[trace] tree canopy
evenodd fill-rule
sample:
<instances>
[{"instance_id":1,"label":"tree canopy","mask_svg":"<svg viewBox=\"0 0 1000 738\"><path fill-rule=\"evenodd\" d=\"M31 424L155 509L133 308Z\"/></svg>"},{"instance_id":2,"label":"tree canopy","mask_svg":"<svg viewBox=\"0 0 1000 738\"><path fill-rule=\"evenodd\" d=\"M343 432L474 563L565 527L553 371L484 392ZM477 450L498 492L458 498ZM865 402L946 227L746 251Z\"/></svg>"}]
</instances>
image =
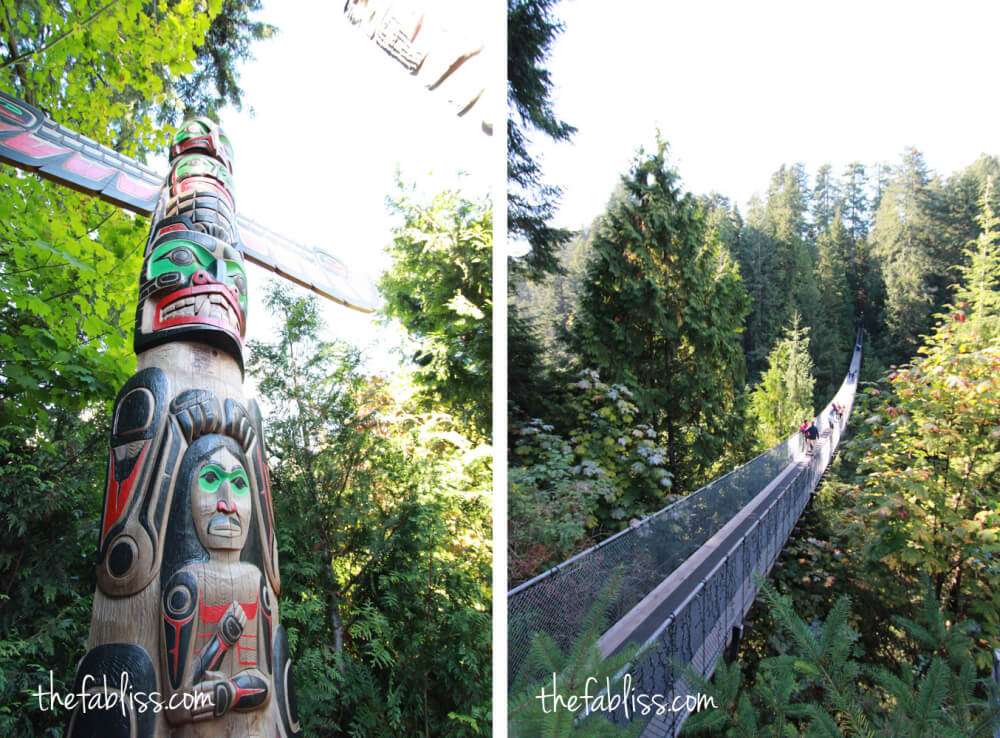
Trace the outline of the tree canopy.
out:
<instances>
[{"instance_id":1,"label":"tree canopy","mask_svg":"<svg viewBox=\"0 0 1000 738\"><path fill-rule=\"evenodd\" d=\"M507 31L508 59L507 67L508 115L507 130L508 232L512 237L526 240L531 248L528 254L512 262L512 267L534 279L559 268L554 252L571 236L570 231L550 226L561 189L543 182L540 161L530 151L530 135L535 131L556 141L568 141L577 129L558 118L550 100L553 84L549 71L543 66L551 51L551 45L563 27L554 17L553 8L559 0L508 0Z\"/></svg>"},{"instance_id":2,"label":"tree canopy","mask_svg":"<svg viewBox=\"0 0 1000 738\"><path fill-rule=\"evenodd\" d=\"M427 407L442 405L475 428L481 438L489 438L492 419L492 205L488 200L470 201L456 192L439 193L428 203L419 202L403 186L391 204L392 211L403 218L388 250L394 260L393 267L384 274L378 286L385 301L383 311L387 317L399 319L416 344L414 381L419 385Z\"/></svg>"}]
</instances>

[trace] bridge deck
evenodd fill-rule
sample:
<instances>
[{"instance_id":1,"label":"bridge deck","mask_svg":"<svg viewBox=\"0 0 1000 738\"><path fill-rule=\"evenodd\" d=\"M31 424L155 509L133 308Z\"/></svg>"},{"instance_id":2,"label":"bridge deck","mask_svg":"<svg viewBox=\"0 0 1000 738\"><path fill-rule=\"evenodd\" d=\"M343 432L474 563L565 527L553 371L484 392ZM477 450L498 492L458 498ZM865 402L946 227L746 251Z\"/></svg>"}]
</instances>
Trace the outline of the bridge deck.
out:
<instances>
[{"instance_id":1,"label":"bridge deck","mask_svg":"<svg viewBox=\"0 0 1000 738\"><path fill-rule=\"evenodd\" d=\"M736 546L738 542L782 493L795 473L805 469L805 462L798 460L791 463L731 520L647 596L603 635L597 643L605 657L618 652L629 642L644 644L655 634L670 615L677 611L714 569Z\"/></svg>"}]
</instances>

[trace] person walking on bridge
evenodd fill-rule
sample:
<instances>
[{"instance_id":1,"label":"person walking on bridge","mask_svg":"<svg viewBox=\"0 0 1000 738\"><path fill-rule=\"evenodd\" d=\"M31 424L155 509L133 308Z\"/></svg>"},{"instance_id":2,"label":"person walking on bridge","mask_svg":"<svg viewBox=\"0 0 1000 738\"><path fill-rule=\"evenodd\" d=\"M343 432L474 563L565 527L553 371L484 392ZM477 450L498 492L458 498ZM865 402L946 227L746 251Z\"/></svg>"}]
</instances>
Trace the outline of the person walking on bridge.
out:
<instances>
[{"instance_id":1,"label":"person walking on bridge","mask_svg":"<svg viewBox=\"0 0 1000 738\"><path fill-rule=\"evenodd\" d=\"M806 441L806 453L812 455L814 451L816 441L819 436L819 431L815 423L816 422L811 422L804 432L804 434Z\"/></svg>"}]
</instances>

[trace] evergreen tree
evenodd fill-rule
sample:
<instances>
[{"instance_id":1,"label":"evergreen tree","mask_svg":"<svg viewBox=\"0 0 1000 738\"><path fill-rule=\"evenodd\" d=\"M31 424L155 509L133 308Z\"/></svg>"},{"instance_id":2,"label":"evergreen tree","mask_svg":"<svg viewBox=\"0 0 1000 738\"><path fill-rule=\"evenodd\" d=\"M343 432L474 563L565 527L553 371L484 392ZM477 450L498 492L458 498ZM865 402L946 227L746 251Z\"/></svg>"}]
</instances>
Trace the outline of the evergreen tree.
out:
<instances>
[{"instance_id":1,"label":"evergreen tree","mask_svg":"<svg viewBox=\"0 0 1000 738\"><path fill-rule=\"evenodd\" d=\"M599 258L592 262L581 300L579 317L571 327L571 345L582 366L597 369L605 380L637 387L636 404L664 439L671 472L686 483L699 480L725 456L743 424L735 417L745 369L738 339L748 306L738 270L717 238L708 237L704 213L693 196L682 192L677 173L666 165L666 145L659 141L656 152L648 156L641 152L623 183L626 196L607 213L593 244Z\"/></svg>"},{"instance_id":2,"label":"evergreen tree","mask_svg":"<svg viewBox=\"0 0 1000 738\"><path fill-rule=\"evenodd\" d=\"M796 241L805 241L808 236L807 216L809 193L806 173L802 164L796 164L790 167L783 165L774 173L768 192L765 221L772 235L784 244L790 244Z\"/></svg>"},{"instance_id":3,"label":"evergreen tree","mask_svg":"<svg viewBox=\"0 0 1000 738\"><path fill-rule=\"evenodd\" d=\"M951 176L948 180L938 186L929 188L928 213L930 228L936 235L936 261L938 266L930 278L939 297L935 302L935 312L943 309L946 303L954 299L956 268L966 266L971 253L968 249L969 244L977 239L982 231L982 218L987 206L994 211L1000 206L1000 198L995 187L990 187L990 200L984 203L983 194L989 180L1000 181L1000 162L994 157L982 156L976 162Z\"/></svg>"},{"instance_id":4,"label":"evergreen tree","mask_svg":"<svg viewBox=\"0 0 1000 738\"><path fill-rule=\"evenodd\" d=\"M845 258L846 275L848 282L848 296L854 314L866 315L866 328L871 332L875 327L875 320L880 311L881 283L881 273L876 262L871 257L868 235L871 227L872 212L868 193L869 189L865 166L858 162L849 164L844 176L846 180L844 192L843 221L848 241L848 248Z\"/></svg>"},{"instance_id":5,"label":"evergreen tree","mask_svg":"<svg viewBox=\"0 0 1000 738\"><path fill-rule=\"evenodd\" d=\"M842 202L839 183L833 178L831 165L827 164L820 167L816 175L816 182L812 191L811 206L813 233L817 236L827 230L835 214L840 210Z\"/></svg>"},{"instance_id":6,"label":"evergreen tree","mask_svg":"<svg viewBox=\"0 0 1000 738\"><path fill-rule=\"evenodd\" d=\"M563 26L553 18L552 8L559 0L508 0L507 44L508 48L507 81L509 111L507 129L508 231L513 238L526 240L532 249L527 255L510 263L513 269L535 279L557 269L556 249L571 236L571 231L550 226L561 189L543 183L540 163L529 152L529 133L534 130L556 141L569 140L576 129L556 116L550 98L553 84L549 73L543 66L550 53L552 44Z\"/></svg>"},{"instance_id":7,"label":"evergreen tree","mask_svg":"<svg viewBox=\"0 0 1000 738\"><path fill-rule=\"evenodd\" d=\"M816 248L808 221L809 191L803 165L797 164L791 167L782 166L773 174L765 202L752 201L745 228L741 231L740 260L743 273L747 275L748 292L752 297L752 311L748 324L748 335L744 343L752 376L763 371L765 358L794 312L798 312L806 325L815 326L819 308L819 292L815 279Z\"/></svg>"},{"instance_id":8,"label":"evergreen tree","mask_svg":"<svg viewBox=\"0 0 1000 738\"><path fill-rule=\"evenodd\" d=\"M772 270L767 278L772 281L776 305L769 317L773 327L773 336L790 319L793 312L798 311L806 325L814 326L818 312L819 295L814 274L816 255L815 243L810 239L807 220L808 196L807 178L802 164L789 167L782 166L773 176L763 215L763 229L773 239L775 249L772 259Z\"/></svg>"},{"instance_id":9,"label":"evergreen tree","mask_svg":"<svg viewBox=\"0 0 1000 738\"><path fill-rule=\"evenodd\" d=\"M509 419L508 430L512 429L515 421L522 418L544 418L562 431L575 419L563 401L568 380L564 370L553 366L551 353L542 348L546 343L537 334L538 329L533 321L523 316L517 306L511 305L508 310L507 321L508 325L507 346L508 415Z\"/></svg>"},{"instance_id":10,"label":"evergreen tree","mask_svg":"<svg viewBox=\"0 0 1000 738\"><path fill-rule=\"evenodd\" d=\"M749 377L754 380L763 370L767 354L781 330L779 316L783 314L787 300L786 295L779 289L776 274L777 268L775 262L777 247L775 241L767 233L764 226L763 205L757 197L751 200L746 226L741 229L738 238L738 258L741 273L750 301L750 309L743 338L743 344Z\"/></svg>"},{"instance_id":11,"label":"evergreen tree","mask_svg":"<svg viewBox=\"0 0 1000 738\"><path fill-rule=\"evenodd\" d=\"M819 257L814 274L819 292L818 310L815 321L816 328L812 355L816 366L817 387L821 398L831 397L840 384L846 371L849 349L853 346L855 330L844 256L849 247L849 239L838 212L829 224L828 229L819 235L817 242Z\"/></svg>"},{"instance_id":12,"label":"evergreen tree","mask_svg":"<svg viewBox=\"0 0 1000 738\"><path fill-rule=\"evenodd\" d=\"M393 266L382 276L379 285L384 301L384 315L399 319L419 348L414 360L418 366L413 379L420 385L426 407L442 407L471 424L483 439L490 436L492 385L492 207L488 201L471 202L455 192L438 193L427 205L416 200L401 184L399 193L389 206L403 219L388 250L394 258Z\"/></svg>"},{"instance_id":13,"label":"evergreen tree","mask_svg":"<svg viewBox=\"0 0 1000 738\"><path fill-rule=\"evenodd\" d=\"M979 222L981 231L977 239L969 244L967 251L968 261L962 272L962 284L956 293L955 300L969 318L968 329L975 331L985 340L1000 335L1000 247L1000 222L991 204L993 181L988 179L983 189Z\"/></svg>"},{"instance_id":14,"label":"evergreen tree","mask_svg":"<svg viewBox=\"0 0 1000 738\"><path fill-rule=\"evenodd\" d=\"M593 255L593 244L599 222L597 217L589 228L584 228L558 249L558 269L541 280L532 281L521 275L513 275L510 283L513 294L509 309L529 323L537 334L539 342L538 352L551 367L565 367L571 359L561 338L576 312L580 294L585 277L588 262Z\"/></svg>"},{"instance_id":15,"label":"evergreen tree","mask_svg":"<svg viewBox=\"0 0 1000 738\"><path fill-rule=\"evenodd\" d=\"M715 235L733 258L738 260L739 248L739 238L743 223L738 207L732 204L729 198L717 193L712 193L699 199L706 213L706 223L709 231Z\"/></svg>"},{"instance_id":16,"label":"evergreen tree","mask_svg":"<svg viewBox=\"0 0 1000 738\"><path fill-rule=\"evenodd\" d=\"M845 177L843 206L844 210L844 222L853 249L858 243L867 237L871 217L870 202L867 194L868 188L865 166L857 161L849 164L844 176Z\"/></svg>"},{"instance_id":17,"label":"evergreen tree","mask_svg":"<svg viewBox=\"0 0 1000 738\"><path fill-rule=\"evenodd\" d=\"M322 340L317 298L296 296L287 285L271 285L265 304L285 320L272 342L251 342L248 367L269 407L266 424L275 512L281 523L282 584L295 595L283 601L282 619L294 634L295 666L305 733L315 734L469 736L487 719L489 699L489 447L477 444L469 426L442 412L419 412L412 404L412 387L364 374L354 347Z\"/></svg>"},{"instance_id":18,"label":"evergreen tree","mask_svg":"<svg viewBox=\"0 0 1000 738\"><path fill-rule=\"evenodd\" d=\"M691 716L684 725L684 735L739 736L853 736L899 738L928 735L937 738L989 738L998 715L994 691L978 678L971 655L975 622L954 622L940 608L925 576L922 608L918 623L901 617L894 619L897 649L901 644L898 633L917 645L914 663L901 663L898 669L881 668L866 670L860 659L857 634L850 622L850 598L839 597L822 622L807 623L795 609L793 603L763 582L763 594L779 630L779 655L764 658L752 688L741 689L742 664L718 665L711 684L688 669L685 674L698 691L712 697L716 704L729 709L703 710Z\"/></svg>"},{"instance_id":19,"label":"evergreen tree","mask_svg":"<svg viewBox=\"0 0 1000 738\"><path fill-rule=\"evenodd\" d=\"M223 0L220 12L212 21L203 44L196 49L195 71L178 77L173 83L178 105L172 114L161 114L160 122L179 123L181 119L203 114L216 119L219 110L229 104L241 110L242 92L239 86L238 65L253 59L250 49L251 43L273 37L279 31L275 26L251 19L252 14L261 10L261 0Z\"/></svg>"},{"instance_id":20,"label":"evergreen tree","mask_svg":"<svg viewBox=\"0 0 1000 738\"><path fill-rule=\"evenodd\" d=\"M918 345L918 337L927 330L937 301L941 296L936 293L933 276L942 272L935 251L935 235L930 227L927 204L930 176L921 153L911 147L904 155L902 163L881 200L872 234L874 257L881 263L886 287L886 308L894 358L900 362L911 355Z\"/></svg>"},{"instance_id":21,"label":"evergreen tree","mask_svg":"<svg viewBox=\"0 0 1000 738\"><path fill-rule=\"evenodd\" d=\"M751 395L750 414L754 419L759 450L769 448L795 432L802 420L814 417L813 406L813 392L814 386L813 365L809 350L809 329L801 326L799 316L794 313L790 327L768 356L768 369Z\"/></svg>"}]
</instances>

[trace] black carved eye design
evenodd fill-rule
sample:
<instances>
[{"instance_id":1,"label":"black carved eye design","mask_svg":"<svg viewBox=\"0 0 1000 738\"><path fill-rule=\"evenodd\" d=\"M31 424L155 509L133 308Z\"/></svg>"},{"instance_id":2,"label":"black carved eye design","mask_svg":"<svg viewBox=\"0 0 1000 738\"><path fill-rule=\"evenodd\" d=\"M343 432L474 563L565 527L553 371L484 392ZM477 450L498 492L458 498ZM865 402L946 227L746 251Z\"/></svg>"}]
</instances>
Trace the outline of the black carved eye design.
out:
<instances>
[{"instance_id":1,"label":"black carved eye design","mask_svg":"<svg viewBox=\"0 0 1000 738\"><path fill-rule=\"evenodd\" d=\"M178 266L188 266L194 263L195 259L193 252L189 249L185 247L181 247L171 251L167 258L174 264Z\"/></svg>"},{"instance_id":2,"label":"black carved eye design","mask_svg":"<svg viewBox=\"0 0 1000 738\"><path fill-rule=\"evenodd\" d=\"M215 472L211 470L207 470L201 475L201 479L205 482L209 484L214 484L219 478Z\"/></svg>"},{"instance_id":3,"label":"black carved eye design","mask_svg":"<svg viewBox=\"0 0 1000 738\"><path fill-rule=\"evenodd\" d=\"M237 477L231 481L235 488L239 490L245 489L248 485L246 480L241 477Z\"/></svg>"}]
</instances>

